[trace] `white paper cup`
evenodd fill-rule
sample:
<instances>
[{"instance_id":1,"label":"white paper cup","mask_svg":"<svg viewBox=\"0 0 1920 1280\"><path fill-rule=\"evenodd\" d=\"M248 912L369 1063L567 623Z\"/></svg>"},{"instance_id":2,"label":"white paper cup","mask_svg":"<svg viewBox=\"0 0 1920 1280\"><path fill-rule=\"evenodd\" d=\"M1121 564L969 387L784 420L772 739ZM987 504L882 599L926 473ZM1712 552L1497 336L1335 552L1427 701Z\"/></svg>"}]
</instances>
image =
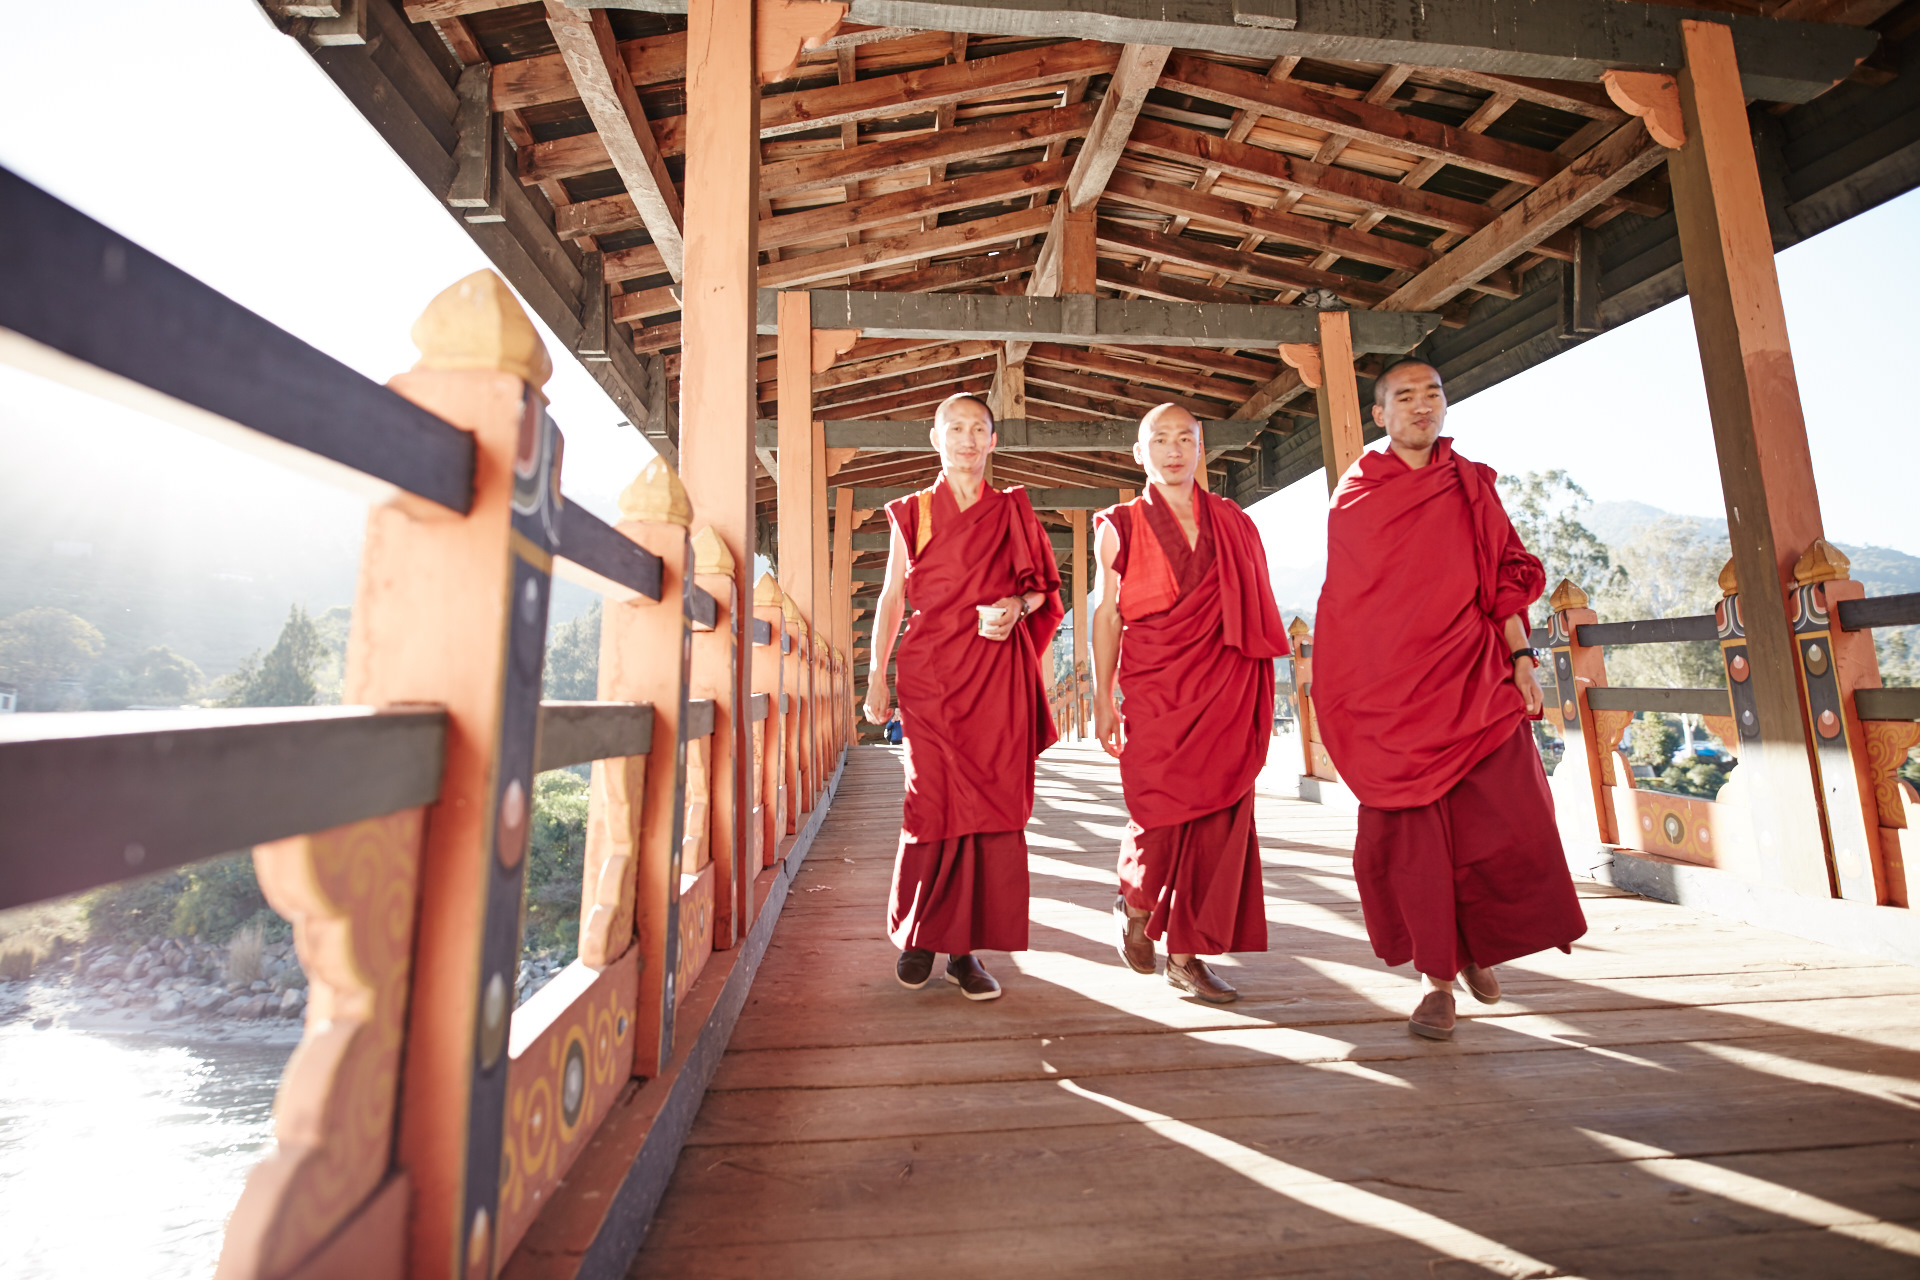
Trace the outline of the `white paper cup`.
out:
<instances>
[{"instance_id":1,"label":"white paper cup","mask_svg":"<svg viewBox=\"0 0 1920 1280\"><path fill-rule=\"evenodd\" d=\"M989 627L998 625L1004 617L1006 611L1003 607L995 605L982 605L977 607L978 619L978 634L986 635Z\"/></svg>"}]
</instances>

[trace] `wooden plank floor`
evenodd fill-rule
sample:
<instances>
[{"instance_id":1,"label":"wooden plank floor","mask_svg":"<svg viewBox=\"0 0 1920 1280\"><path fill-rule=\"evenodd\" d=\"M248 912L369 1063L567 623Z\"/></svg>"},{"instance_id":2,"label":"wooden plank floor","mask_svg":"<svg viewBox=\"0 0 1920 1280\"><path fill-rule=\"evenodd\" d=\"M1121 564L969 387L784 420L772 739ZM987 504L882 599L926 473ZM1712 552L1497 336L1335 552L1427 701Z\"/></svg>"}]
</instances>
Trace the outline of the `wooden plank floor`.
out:
<instances>
[{"instance_id":1,"label":"wooden plank floor","mask_svg":"<svg viewBox=\"0 0 1920 1280\"><path fill-rule=\"evenodd\" d=\"M899 757L888 747L856 748L632 1275L639 1277L1471 1277L1920 1277L1920 971L1582 884L1591 931L1569 957L1554 952L1502 968L1508 1000L1488 1010L1463 997L1463 1022L1448 1045L1415 1040L1404 1030L1417 979L1382 968L1366 944L1350 869L1353 820L1295 800L1263 800L1259 811L1272 950L1227 962L1243 1001L1216 1010L1122 967L1111 941L1115 846L1124 820L1117 768L1101 754L1062 745L1041 759L1032 849L1032 951L982 957L1007 988L999 1002L970 1004L944 981L912 993L897 986L883 919L901 798Z\"/></svg>"}]
</instances>

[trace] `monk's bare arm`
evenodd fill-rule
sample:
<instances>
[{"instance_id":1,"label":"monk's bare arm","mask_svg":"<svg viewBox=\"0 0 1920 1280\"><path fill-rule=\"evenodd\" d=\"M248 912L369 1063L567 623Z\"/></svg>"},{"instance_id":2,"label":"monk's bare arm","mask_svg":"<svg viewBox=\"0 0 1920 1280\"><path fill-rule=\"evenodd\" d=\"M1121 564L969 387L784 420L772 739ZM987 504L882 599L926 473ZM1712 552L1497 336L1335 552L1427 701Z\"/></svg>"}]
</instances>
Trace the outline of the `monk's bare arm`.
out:
<instances>
[{"instance_id":1,"label":"monk's bare arm","mask_svg":"<svg viewBox=\"0 0 1920 1280\"><path fill-rule=\"evenodd\" d=\"M904 579L909 558L901 531L890 523L889 557L882 591L877 604L873 630L865 713L869 723L885 725L891 716L891 697L887 673L904 611Z\"/></svg>"},{"instance_id":2,"label":"monk's bare arm","mask_svg":"<svg viewBox=\"0 0 1920 1280\"><path fill-rule=\"evenodd\" d=\"M1111 523L1102 521L1097 544L1100 579L1100 603L1093 612L1089 634L1094 662L1094 703L1096 739L1109 754L1117 758L1122 752L1119 718L1113 693L1122 629L1122 620L1118 609L1119 577L1112 566L1118 551L1118 538Z\"/></svg>"},{"instance_id":3,"label":"monk's bare arm","mask_svg":"<svg viewBox=\"0 0 1920 1280\"><path fill-rule=\"evenodd\" d=\"M1529 716L1540 714L1543 707L1543 694L1536 672L1537 665L1530 655L1512 659L1513 680L1523 696ZM1504 619L1503 634L1510 653L1531 648L1531 640L1526 618L1520 614Z\"/></svg>"}]
</instances>

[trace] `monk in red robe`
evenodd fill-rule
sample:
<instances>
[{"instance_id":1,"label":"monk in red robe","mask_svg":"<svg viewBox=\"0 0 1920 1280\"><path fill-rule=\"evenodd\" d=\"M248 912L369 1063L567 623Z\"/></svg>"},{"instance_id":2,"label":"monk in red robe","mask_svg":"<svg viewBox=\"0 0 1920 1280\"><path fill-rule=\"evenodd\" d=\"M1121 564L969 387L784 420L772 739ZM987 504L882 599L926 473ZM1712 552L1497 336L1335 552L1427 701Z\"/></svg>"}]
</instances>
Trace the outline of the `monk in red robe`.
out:
<instances>
[{"instance_id":1,"label":"monk in red robe","mask_svg":"<svg viewBox=\"0 0 1920 1280\"><path fill-rule=\"evenodd\" d=\"M1050 643L1063 614L1053 549L1021 486L995 491L984 477L996 436L988 406L973 396L955 395L941 404L930 434L943 466L934 486L889 504L890 557L877 610L865 715L875 725L889 720L888 666L908 596L915 608L896 656L899 710L904 730L906 793L888 917L888 935L902 950L895 974L911 990L927 985L937 951L950 956L945 975L969 1000L994 1000L1002 989L975 956L976 950L1017 951L1028 947L1028 865L1024 828L1032 813L1036 756L1056 740L1038 656Z\"/></svg>"},{"instance_id":2,"label":"monk in red robe","mask_svg":"<svg viewBox=\"0 0 1920 1280\"><path fill-rule=\"evenodd\" d=\"M1373 418L1389 435L1387 451L1364 453L1338 484L1331 501L1327 574L1315 621L1313 707L1338 773L1361 801L1354 867L1370 941L1388 966L1414 962L1424 991L1408 1027L1425 1038L1451 1037L1456 976L1484 1004L1501 999L1495 965L1550 947L1565 949L1587 929L1565 860L1545 776L1529 723L1543 708L1527 614L1545 586L1542 563L1522 545L1498 497L1493 469L1464 459L1442 435L1447 401L1437 370L1410 360L1388 370L1375 384Z\"/></svg>"},{"instance_id":3,"label":"monk in red robe","mask_svg":"<svg viewBox=\"0 0 1920 1280\"><path fill-rule=\"evenodd\" d=\"M1200 956L1268 948L1260 857L1254 822L1254 782L1266 759L1274 712L1274 659L1289 652L1258 531L1238 505L1203 490L1194 481L1204 453L1200 423L1182 407L1165 403L1143 418L1133 453L1149 480L1143 496L1100 513L1097 520L1102 599L1092 619L1096 736L1118 760L1130 821L1119 855L1120 896L1115 904L1121 958L1138 973L1154 973L1154 939L1166 939L1168 984L1211 1004L1232 1003L1239 995Z\"/></svg>"}]
</instances>

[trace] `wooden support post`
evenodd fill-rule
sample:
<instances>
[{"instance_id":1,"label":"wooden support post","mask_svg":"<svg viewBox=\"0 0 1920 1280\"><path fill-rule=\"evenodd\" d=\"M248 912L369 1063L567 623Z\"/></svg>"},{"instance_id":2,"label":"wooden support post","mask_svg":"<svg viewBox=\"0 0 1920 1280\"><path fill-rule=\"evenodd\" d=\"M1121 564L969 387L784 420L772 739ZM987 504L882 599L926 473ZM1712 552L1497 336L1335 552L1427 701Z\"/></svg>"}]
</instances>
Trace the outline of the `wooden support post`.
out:
<instances>
[{"instance_id":1,"label":"wooden support post","mask_svg":"<svg viewBox=\"0 0 1920 1280\"><path fill-rule=\"evenodd\" d=\"M1062 215L1061 272L1061 292L1063 296L1093 296L1097 291L1096 239L1096 209L1091 205L1082 209L1065 211Z\"/></svg>"},{"instance_id":2,"label":"wooden support post","mask_svg":"<svg viewBox=\"0 0 1920 1280\"><path fill-rule=\"evenodd\" d=\"M782 725L783 784L785 789L786 835L798 833L802 814L812 810L805 795L804 735L806 722L804 695L804 622L797 603L790 594L782 592L781 603L783 633L782 678L785 706Z\"/></svg>"},{"instance_id":3,"label":"wooden support post","mask_svg":"<svg viewBox=\"0 0 1920 1280\"><path fill-rule=\"evenodd\" d=\"M1330 494L1347 469L1357 460L1364 447L1361 413L1354 367L1350 314L1342 309L1319 312L1321 382L1316 391L1323 457Z\"/></svg>"},{"instance_id":4,"label":"wooden support post","mask_svg":"<svg viewBox=\"0 0 1920 1280\"><path fill-rule=\"evenodd\" d=\"M810 620L815 614L813 601L816 558L815 491L824 496L824 474L816 485L816 464L823 466L824 435L815 428L812 416L812 378L813 352L810 295L803 291L786 291L777 295L777 346L779 467L777 476L778 572L781 589L794 601L799 619ZM814 807L810 784L815 772L808 703L812 696L811 659L804 652L804 627L795 631L795 647L802 650L801 660L791 668L795 718L805 727L792 744L797 754L793 791L790 795L790 821Z\"/></svg>"},{"instance_id":5,"label":"wooden support post","mask_svg":"<svg viewBox=\"0 0 1920 1280\"><path fill-rule=\"evenodd\" d=\"M830 765L831 737L829 707L830 661L835 642L837 614L832 601L826 455L824 423L810 422L812 491L810 495L813 599L808 619L814 633L813 742L816 791L823 790Z\"/></svg>"},{"instance_id":6,"label":"wooden support post","mask_svg":"<svg viewBox=\"0 0 1920 1280\"><path fill-rule=\"evenodd\" d=\"M1811 896L1829 896L1832 886L1822 809L1811 762L1815 747L1804 712L1785 594L1798 555L1822 536L1821 517L1761 186L1730 29L1717 23L1685 20L1681 24L1687 66L1678 78L1687 141L1669 158L1676 217L1720 468L1739 594L1736 622L1742 625L1751 704L1740 711L1741 790L1752 809L1760 879Z\"/></svg>"},{"instance_id":7,"label":"wooden support post","mask_svg":"<svg viewBox=\"0 0 1920 1280\"><path fill-rule=\"evenodd\" d=\"M787 829L786 762L784 752L783 674L782 641L784 634L782 594L772 574L763 575L755 586L752 617L770 626L771 643L753 646L753 693L768 697L768 714L762 725L756 752L760 768L758 866L771 866L776 859L778 844Z\"/></svg>"},{"instance_id":8,"label":"wooden support post","mask_svg":"<svg viewBox=\"0 0 1920 1280\"><path fill-rule=\"evenodd\" d=\"M1578 627L1598 621L1585 592L1569 580L1561 580L1549 597L1548 647L1551 653L1552 683L1547 696L1557 697L1557 721L1562 728L1564 753L1549 782L1564 845L1576 853L1594 843L1617 843L1612 802L1603 788L1607 775L1602 753L1611 749L1600 741L1586 695L1591 688L1606 686L1603 648L1578 644Z\"/></svg>"},{"instance_id":9,"label":"wooden support post","mask_svg":"<svg viewBox=\"0 0 1920 1280\"><path fill-rule=\"evenodd\" d=\"M680 398L697 427L680 438L679 472L701 521L712 528L731 561L732 599L737 605L748 598L755 555L754 430L757 417L756 244L759 149L759 94L756 80L754 0L693 0L688 11L687 144ZM746 822L753 809L750 724L745 714L729 714L723 733L717 719L711 765L717 818L725 813L728 850L749 846ZM752 684L751 663L736 659L729 674L730 706L737 712L748 705ZM728 885L733 919L746 918L747 859L735 860L741 879ZM748 636L734 635L735 655L749 646Z\"/></svg>"},{"instance_id":10,"label":"wooden support post","mask_svg":"<svg viewBox=\"0 0 1920 1280\"><path fill-rule=\"evenodd\" d=\"M1073 629L1075 738L1085 737L1087 719L1090 709L1082 692L1082 677L1090 671L1088 655L1090 634L1088 596L1088 513L1084 510L1075 510L1069 513L1072 544Z\"/></svg>"},{"instance_id":11,"label":"wooden support post","mask_svg":"<svg viewBox=\"0 0 1920 1280\"><path fill-rule=\"evenodd\" d=\"M853 522L852 489L842 484L836 491L833 537L833 566L835 635L838 652L838 675L834 690L835 704L832 717L835 727L836 753L851 743L854 730L852 691L852 564L851 541Z\"/></svg>"},{"instance_id":12,"label":"wooden support post","mask_svg":"<svg viewBox=\"0 0 1920 1280\"><path fill-rule=\"evenodd\" d=\"M388 384L394 391L475 436L474 500L465 518L429 517L399 502L370 510L352 625L344 693L355 704L430 702L445 705L449 723L441 798L430 810L420 867L418 925L400 1091L397 1162L409 1170L413 1191L407 1272L415 1275L492 1274L508 1070L508 1032L520 946L519 907L531 815L534 753L549 592L551 507L558 442L539 390L552 369L538 336L503 281L486 270L462 280L435 299L413 328L422 361ZM517 456L537 504L531 516L513 510Z\"/></svg>"},{"instance_id":13,"label":"wooden support post","mask_svg":"<svg viewBox=\"0 0 1920 1280\"><path fill-rule=\"evenodd\" d=\"M714 629L692 635L691 697L714 702L714 719L708 757L710 854L715 873L713 949L730 949L745 931L747 894L754 871L744 851L751 845L747 812L736 812L736 805L751 804L754 779L750 767L752 727L748 722L745 734L736 734L735 718L745 719L749 702L741 696L738 667L751 665L739 647L750 643L741 614L734 561L712 526L703 527L693 539L695 585L707 591L717 603ZM735 743L745 737L749 750L735 756ZM736 772L741 787L732 786Z\"/></svg>"},{"instance_id":14,"label":"wooden support post","mask_svg":"<svg viewBox=\"0 0 1920 1280\"><path fill-rule=\"evenodd\" d=\"M645 1077L657 1076L671 1057L679 933L678 911L685 816L686 748L683 738L691 668L692 634L686 612L694 560L687 527L693 515L684 486L663 459L655 458L621 494L619 531L662 559L661 601L606 602L603 613L599 694L601 700L645 702L653 706L651 758L595 762L590 800L588 866L594 881L630 879L631 924L617 917L601 931L596 920L583 920L581 956L592 967L612 962L635 937L640 948L634 1074ZM614 855L628 860L615 872L606 867Z\"/></svg>"}]
</instances>

